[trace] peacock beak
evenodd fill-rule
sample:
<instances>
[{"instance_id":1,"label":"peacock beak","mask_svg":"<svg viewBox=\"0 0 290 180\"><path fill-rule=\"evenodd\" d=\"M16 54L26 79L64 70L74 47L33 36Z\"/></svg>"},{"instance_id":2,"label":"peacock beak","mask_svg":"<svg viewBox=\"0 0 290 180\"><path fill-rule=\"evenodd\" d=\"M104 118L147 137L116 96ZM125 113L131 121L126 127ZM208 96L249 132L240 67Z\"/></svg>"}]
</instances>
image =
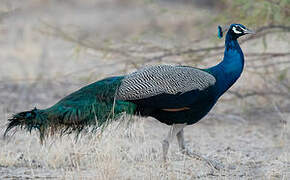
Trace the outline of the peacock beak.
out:
<instances>
[{"instance_id":1,"label":"peacock beak","mask_svg":"<svg viewBox=\"0 0 290 180\"><path fill-rule=\"evenodd\" d=\"M245 31L244 29L244 34L256 34L255 31L254 31L247 29Z\"/></svg>"}]
</instances>

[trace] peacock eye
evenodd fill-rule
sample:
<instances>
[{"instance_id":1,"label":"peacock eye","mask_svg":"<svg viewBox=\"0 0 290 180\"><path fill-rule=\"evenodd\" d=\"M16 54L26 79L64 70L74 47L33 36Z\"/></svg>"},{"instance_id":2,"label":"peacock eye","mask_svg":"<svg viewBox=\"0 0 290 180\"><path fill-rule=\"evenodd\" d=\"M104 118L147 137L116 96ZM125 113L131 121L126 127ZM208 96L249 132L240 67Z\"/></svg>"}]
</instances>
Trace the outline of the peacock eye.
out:
<instances>
[{"instance_id":1,"label":"peacock eye","mask_svg":"<svg viewBox=\"0 0 290 180\"><path fill-rule=\"evenodd\" d=\"M239 34L241 34L243 32L241 28L238 26L234 26L232 29L234 33Z\"/></svg>"}]
</instances>

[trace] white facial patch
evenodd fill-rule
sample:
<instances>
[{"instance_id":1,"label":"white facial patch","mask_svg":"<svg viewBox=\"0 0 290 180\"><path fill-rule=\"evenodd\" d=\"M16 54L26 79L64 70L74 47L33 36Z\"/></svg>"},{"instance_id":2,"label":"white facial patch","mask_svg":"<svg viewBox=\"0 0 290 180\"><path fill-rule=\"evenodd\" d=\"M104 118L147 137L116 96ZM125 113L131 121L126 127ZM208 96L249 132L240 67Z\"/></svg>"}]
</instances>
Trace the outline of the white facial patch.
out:
<instances>
[{"instance_id":1,"label":"white facial patch","mask_svg":"<svg viewBox=\"0 0 290 180\"><path fill-rule=\"evenodd\" d=\"M235 26L231 29L235 32L233 33L240 34L243 32L238 31Z\"/></svg>"}]
</instances>

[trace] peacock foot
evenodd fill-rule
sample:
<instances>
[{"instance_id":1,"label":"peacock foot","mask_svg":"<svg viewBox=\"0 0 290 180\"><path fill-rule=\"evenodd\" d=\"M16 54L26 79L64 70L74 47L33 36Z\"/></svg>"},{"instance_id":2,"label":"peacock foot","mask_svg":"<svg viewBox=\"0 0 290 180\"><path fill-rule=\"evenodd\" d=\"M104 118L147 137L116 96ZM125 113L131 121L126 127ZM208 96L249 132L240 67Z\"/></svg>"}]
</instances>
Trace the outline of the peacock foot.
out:
<instances>
[{"instance_id":1,"label":"peacock foot","mask_svg":"<svg viewBox=\"0 0 290 180\"><path fill-rule=\"evenodd\" d=\"M200 154L196 152L194 152L186 148L184 149L183 150L182 148L181 153L190 157L193 158L203 161L205 161L212 169L219 170L223 169L225 167L222 164L213 160L210 160L204 157Z\"/></svg>"}]
</instances>

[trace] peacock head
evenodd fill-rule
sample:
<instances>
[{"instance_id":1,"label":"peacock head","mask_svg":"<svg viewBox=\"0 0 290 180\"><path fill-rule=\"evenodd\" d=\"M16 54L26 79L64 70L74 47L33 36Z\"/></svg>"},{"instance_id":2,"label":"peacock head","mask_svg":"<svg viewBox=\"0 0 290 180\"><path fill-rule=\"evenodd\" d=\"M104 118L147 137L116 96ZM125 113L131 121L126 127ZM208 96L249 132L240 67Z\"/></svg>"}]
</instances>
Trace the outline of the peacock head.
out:
<instances>
[{"instance_id":1,"label":"peacock head","mask_svg":"<svg viewBox=\"0 0 290 180\"><path fill-rule=\"evenodd\" d=\"M248 28L241 24L231 24L230 26L223 28L220 26L218 26L218 37L221 38L223 37L224 32L228 31L226 32L230 35L231 35L232 38L236 39L246 34L255 34L255 32L251 30L248 29Z\"/></svg>"}]
</instances>

